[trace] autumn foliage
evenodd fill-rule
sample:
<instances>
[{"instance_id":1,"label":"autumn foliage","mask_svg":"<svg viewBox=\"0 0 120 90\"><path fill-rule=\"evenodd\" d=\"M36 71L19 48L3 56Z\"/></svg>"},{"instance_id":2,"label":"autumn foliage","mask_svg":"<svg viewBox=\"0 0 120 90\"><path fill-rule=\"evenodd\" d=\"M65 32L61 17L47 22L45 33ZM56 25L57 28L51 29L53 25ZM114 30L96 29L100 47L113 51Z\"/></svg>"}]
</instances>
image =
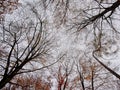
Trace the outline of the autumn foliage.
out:
<instances>
[{"instance_id":1,"label":"autumn foliage","mask_svg":"<svg viewBox=\"0 0 120 90\"><path fill-rule=\"evenodd\" d=\"M0 22L4 20L4 14L9 13L10 13L14 10L18 8L17 7L21 4L18 2L20 0L0 0Z\"/></svg>"},{"instance_id":2,"label":"autumn foliage","mask_svg":"<svg viewBox=\"0 0 120 90\"><path fill-rule=\"evenodd\" d=\"M10 84L3 88L5 89L2 90L9 90L7 89L12 90L19 90L17 89L24 90L50 90L51 84L50 82L45 82L47 81L42 80L42 78L37 76L38 77L32 76L18 76L16 77L9 83Z\"/></svg>"}]
</instances>

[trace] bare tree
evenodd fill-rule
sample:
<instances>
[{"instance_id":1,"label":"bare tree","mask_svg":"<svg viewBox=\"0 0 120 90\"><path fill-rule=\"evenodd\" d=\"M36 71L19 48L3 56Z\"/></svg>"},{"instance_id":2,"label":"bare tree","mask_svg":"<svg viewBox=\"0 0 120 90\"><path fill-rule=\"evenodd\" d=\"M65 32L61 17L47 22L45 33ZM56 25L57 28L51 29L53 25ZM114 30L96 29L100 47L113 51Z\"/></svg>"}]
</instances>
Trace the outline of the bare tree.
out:
<instances>
[{"instance_id":1,"label":"bare tree","mask_svg":"<svg viewBox=\"0 0 120 90\"><path fill-rule=\"evenodd\" d=\"M78 13L77 14L77 15L72 14L72 15L70 18L68 14L68 16L64 17L66 19L66 23L63 24L71 25L70 29L72 30L76 30L77 32L77 33L81 34L81 32L87 33L88 31L88 34L92 34L92 35L94 39L93 42L95 39L97 40L96 45L97 46L92 48L94 49L90 52L93 52L93 58L97 61L112 74L118 78L120 79L120 75L102 62L99 59L98 53L107 52L107 54L116 54L118 48L114 51L109 52L105 51L105 43L103 42L107 42L107 44L111 45L111 46L115 44L113 41L115 41L116 40L116 43L120 42L117 40L116 39L119 37L120 32L119 31L119 27L115 24L117 23L118 25L119 21L119 16L118 18L119 12L120 0L115 0L117 1L111 0L93 0L88 2L88 4L87 3L87 1L83 1L85 5L87 5L89 6L84 8L83 8L78 5L78 7L76 4L77 9L73 8L74 10L71 9L72 5L74 6L74 2L73 2L69 0L69 2L65 1L63 1L63 3L67 3L67 6L64 6L67 8L65 12L67 13L61 12L62 14L58 14L62 17L63 17L62 15L66 15L66 13L71 14L73 11ZM111 36L111 41L107 41L107 37L108 38L110 39ZM81 1L77 1L77 3L83 2ZM59 11L62 7L57 10ZM60 8L60 1L59 4L57 6L59 5ZM62 4L62 1L61 2ZM113 34L110 34L111 33ZM86 36L87 38L87 35ZM106 46L107 48L107 45ZM105 56L105 53L104 54Z\"/></svg>"},{"instance_id":2,"label":"bare tree","mask_svg":"<svg viewBox=\"0 0 120 90\"><path fill-rule=\"evenodd\" d=\"M37 61L42 63L43 62L44 62L46 56L50 50L51 46L51 42L50 39L51 39L47 33L43 28L43 23L40 19L39 22L35 23L34 24L31 20L27 25L25 22L22 22L21 26L18 22L13 23L12 21L8 26L4 24L4 25L1 26L1 31L2 29L1 35L2 33L3 37L1 37L1 41L5 47L4 52L5 52L0 58L0 69L1 73L0 78L0 89L4 87L7 83L9 83L14 76L18 74L30 72L36 71L49 66L43 66L43 63L42 65L43 67L35 69L36 68L30 69L26 69L28 68L24 67L27 63L28 67L34 62L38 63L37 62Z\"/></svg>"},{"instance_id":3,"label":"bare tree","mask_svg":"<svg viewBox=\"0 0 120 90\"><path fill-rule=\"evenodd\" d=\"M102 0L102 1L95 0L93 1L97 2L98 6L98 8L97 8L92 8L85 11L85 13L88 14L86 11L92 11L94 12L95 9L97 12L97 9L98 9L98 12L95 16L94 13L93 15L91 14L87 17L89 18L82 21L82 22L78 24L78 27L80 27L79 30L83 29L83 28L87 27L87 26L92 24L93 26L93 30L95 27L95 31L96 33L98 29L98 32L101 32L97 34L96 35L99 40L98 41L97 48L95 48L95 50L93 52L93 57L105 68L111 73L115 76L120 79L120 75L118 74L113 70L106 65L102 62L97 57L95 54L99 52L102 52L103 45L102 43L104 42L102 38L104 37L103 34L107 34L106 35L108 34L104 33L104 29L108 29L106 28L105 28L103 24L104 24L105 21L107 26L108 23L109 27L113 30L113 34L114 32L118 34L119 34L119 30L118 29L115 25L114 23L117 22L115 20L115 17L116 19L117 21L118 19L117 23L118 21L119 23L119 18L117 18L116 18L117 16L113 16L116 15L117 15L117 11L120 11L118 10L119 8L120 2L119 0L111 2L111 1ZM104 4L106 5L109 4L109 3L111 4L107 6L109 7L105 7ZM99 23L99 24L97 23L98 21ZM116 52L115 50L114 54Z\"/></svg>"},{"instance_id":4,"label":"bare tree","mask_svg":"<svg viewBox=\"0 0 120 90\"><path fill-rule=\"evenodd\" d=\"M89 56L90 60L91 61L96 62L98 66L100 63L100 67L103 71L108 72L103 69L103 67L111 73L119 79L120 79L120 75L115 71L109 67L106 63L102 62L103 59L106 60L105 56L109 57L115 55L119 50L119 35L120 33L118 28L120 28L115 24L117 23L118 25L119 19L119 10L120 0L86 0L88 1L82 0L42 0L44 1L39 1L35 4L39 6L40 7L39 9L33 5L29 3L27 5L32 8L30 8L32 12L38 20L32 21L29 16L28 19L24 21L23 19L22 23L18 22L2 23L0 27L1 27L1 29L0 33L2 37L0 37L1 42L0 55L1 60L0 61L1 78L0 86L1 88L12 79L15 75L23 73L31 72L42 69L54 64L54 63L47 66L44 63L46 62L46 58L45 58L49 51L51 47L52 46L50 46L52 42L49 41L50 39L44 27L49 28L56 29L56 31L62 29L66 29L67 32L68 30L68 34L72 34L70 38L69 36L69 40L74 38L74 40L71 44L70 50L75 41L80 45L81 43L86 45L85 50L81 51L78 55L78 56L84 53L87 55L83 58L86 60ZM95 81L97 77L96 70L96 65L94 69L94 63L90 63L90 62L84 61L84 63L77 65L77 73L80 75L75 78L79 80L83 90L88 89L96 90L98 86L98 89L102 85L104 85L104 81L101 85L97 86ZM69 71L67 66L65 69L65 80L63 84L63 88L65 89L68 82L68 75ZM27 66L34 66L33 64L38 62L39 61L43 66L44 67L29 69L25 67ZM48 18L48 22L46 19L45 23L50 23L51 26L46 25L45 27L44 23L45 22L41 20L42 15L46 15L45 19L46 18ZM69 57L69 58L76 59L73 54L77 53L77 49L74 53L72 51L68 50L69 54L72 52L72 53ZM86 79L89 79L90 84L91 83L88 87L85 85ZM116 48L114 51L111 47L116 44ZM73 36L73 32L77 32L77 37ZM88 72L84 73L82 72L85 72L84 67L87 67ZM73 66L68 66L72 69ZM81 58L79 62L83 61ZM61 73L60 69L58 73ZM62 89L62 85L59 87ZM105 76L103 82L106 78ZM26 15L28 15L29 11ZM44 14L42 13L45 12ZM81 47L83 46L78 46Z\"/></svg>"},{"instance_id":5,"label":"bare tree","mask_svg":"<svg viewBox=\"0 0 120 90\"><path fill-rule=\"evenodd\" d=\"M90 44L92 45L91 49L92 49L89 53L91 54L87 55L93 58L107 70L114 76L115 76L119 79L120 79L120 75L110 67L108 65L101 61L101 58L105 60L107 59L103 57L106 55L108 57L113 56L119 52L119 34L120 34L119 30L119 26L118 26L120 18L119 17L119 12L120 0L94 0L88 1L80 0L76 0L76 4L74 1L75 0L57 0L59 1L52 0L48 0L52 3L49 3L49 5L55 4L56 7L54 9L54 21L57 27L59 27L63 26L67 29L71 30L77 31L76 33L80 35L84 32L85 35L86 33L85 42L87 43L86 45ZM116 45L117 48L114 50L112 50L112 46L115 45ZM87 41L87 40L89 40L88 44ZM84 6L81 5L84 4ZM114 58L110 59L111 60ZM86 51L87 53L87 50Z\"/></svg>"}]
</instances>

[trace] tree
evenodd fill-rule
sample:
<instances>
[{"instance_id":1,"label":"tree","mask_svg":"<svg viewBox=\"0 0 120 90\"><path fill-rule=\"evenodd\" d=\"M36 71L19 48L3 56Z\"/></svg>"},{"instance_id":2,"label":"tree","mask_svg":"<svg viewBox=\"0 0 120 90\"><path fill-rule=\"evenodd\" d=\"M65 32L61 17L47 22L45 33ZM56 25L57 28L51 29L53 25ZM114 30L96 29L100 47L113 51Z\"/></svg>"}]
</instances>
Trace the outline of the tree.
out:
<instances>
[{"instance_id":1,"label":"tree","mask_svg":"<svg viewBox=\"0 0 120 90\"><path fill-rule=\"evenodd\" d=\"M111 89L115 89L114 87L114 83L112 82L110 82L113 81L112 75L106 70L104 69L106 68L102 67L102 65L90 59L88 60L83 59L85 60L80 59L76 66L77 68L78 73L76 78L80 78L76 80L78 81L76 82L80 82L80 88L83 90L88 90L86 89L91 90L97 90L105 88L105 89L109 89L111 86ZM108 80L112 80L110 81Z\"/></svg>"},{"instance_id":2,"label":"tree","mask_svg":"<svg viewBox=\"0 0 120 90\"><path fill-rule=\"evenodd\" d=\"M85 43L89 49L84 52L88 54L86 55L89 57L93 56L92 57L94 61L94 59L100 64L114 76L120 79L120 75L110 67L106 64L105 65L106 61L115 60L117 58L113 57L118 54L119 46L119 33L120 35L118 23L119 23L119 8L120 2L119 0L113 1L115 0L93 0L89 1L79 0L74 1L68 0L58 0L58 2L56 1L52 1L56 4L54 16L56 24L57 22L57 27L61 28L62 25L68 31L72 32L76 32L78 36L78 37L83 38L87 38L83 40L85 40ZM78 39L74 41L78 41L82 42L82 40L78 40ZM85 34L85 37L83 37L83 35L81 34ZM84 5L84 6L82 5L83 3ZM112 48L115 47L114 49ZM102 61L104 60L105 62ZM108 59L109 56L109 60ZM71 36L72 38L72 35Z\"/></svg>"},{"instance_id":3,"label":"tree","mask_svg":"<svg viewBox=\"0 0 120 90\"><path fill-rule=\"evenodd\" d=\"M95 33L97 38L99 39L97 43L97 47L95 47L95 50L93 52L93 57L105 68L111 73L115 76L120 79L120 75L115 72L113 71L115 70L113 70L100 61L95 55L95 53L102 52L102 51L103 46L102 41L103 43L102 38L105 36L101 35L104 33L104 24L103 26L104 22L108 22L105 24L108 24L112 30L116 33L120 33L119 32L115 26L114 25L114 17L113 15L117 13L114 13L118 10L115 10L119 7L120 3L120 1L118 0L117 1L112 3L113 4L109 6L104 8L103 4L102 3L104 2L100 2L96 1L98 3L100 7L102 6L103 11L99 10L100 12L98 14L94 15L89 18L85 20L84 21L84 22L79 25L82 25L81 29L84 28L89 25L92 24L94 25L95 31L98 31L95 29L97 28L99 33L96 34L96 32ZM98 27L99 23L98 25L94 23L99 22L102 24L99 26ZM116 52L115 50L114 53Z\"/></svg>"},{"instance_id":4,"label":"tree","mask_svg":"<svg viewBox=\"0 0 120 90\"><path fill-rule=\"evenodd\" d=\"M105 82L105 80L109 81L109 80L113 81L113 77L115 76L120 80L120 76L114 68L110 67L110 64L106 64L111 60L115 60L117 58L113 56L118 55L119 49L119 26L117 26L119 19L119 10L120 0L113 1L115 0L87 0L89 1L83 0L41 0L43 1L38 0L33 3L26 3L26 6L20 15L15 20L17 21L11 20L9 24L7 21L1 24L1 43L2 43L0 56L1 60L1 81L0 85L4 86L8 82L12 79L15 75L28 72L32 72L37 70L41 70L41 67L36 69L27 67L30 66L34 67L38 60L42 65L43 65L42 69L54 64L55 63L50 60L48 63L52 62L53 63L47 66L45 65L46 59L49 60L47 53L50 49L51 42L49 42L50 39L48 35L49 31L53 31L51 35L53 35L56 40L57 47L54 47L51 51L56 58L62 53L66 53L67 57L61 61L61 68L60 66L56 75L60 76L58 79L58 83L63 84L58 86L59 89L66 88L72 89L78 86L80 88L84 90L87 89L93 89L91 90L99 89L99 87L105 88L105 86L109 86L109 82ZM66 61L70 62L75 62L76 65L72 65L68 64L63 70L63 66ZM74 74L78 75L71 81L70 75ZM51 67L49 72L53 69L57 69L56 66ZM69 77L67 74L69 73L69 69L72 70L72 74L70 70ZM102 81L100 83L98 78L102 78ZM62 71L65 71L65 73L61 74ZM118 84L117 80L115 79L117 83ZM109 75L108 71L110 72ZM59 65L60 61L58 64ZM108 78L107 75L108 74Z\"/></svg>"},{"instance_id":5,"label":"tree","mask_svg":"<svg viewBox=\"0 0 120 90\"><path fill-rule=\"evenodd\" d=\"M25 75L21 76L22 75L16 77L11 81L13 82L9 82L11 83L2 89L3 90L8 90L6 89L13 90L19 89L24 90L31 90L29 89L38 90L50 90L51 84L51 82L47 82L41 79L43 78L39 76L40 77L36 76L32 75L34 76L30 75L24 76Z\"/></svg>"},{"instance_id":6,"label":"tree","mask_svg":"<svg viewBox=\"0 0 120 90\"><path fill-rule=\"evenodd\" d=\"M65 27L72 31L73 29L74 31L72 32L76 32L76 33L81 35L82 32L86 33L87 40L89 38L87 34L87 31L90 36L90 34L93 36L89 37L94 40L89 40L89 43L94 42L93 45L92 49L94 49L90 52L93 52L92 55L94 59L98 62L112 74L118 78L120 79L120 75L113 70L102 62L101 61L100 59L104 57L103 56L110 54L111 55L117 54L118 50L118 48L112 51L112 47L115 45L119 47L118 45L119 41L118 38L120 33L119 30L119 26L116 25L119 23L119 12L120 0L115 0L117 1L111 0L93 0L86 2L88 1L76 1L76 3L74 1L68 0L59 0L57 4L56 5L56 13L60 13L59 16L60 18L56 18L55 16L55 20L58 21L58 19L62 23L61 19L63 20L64 18L65 22L63 23L64 27ZM83 8L81 4L81 6L77 4L77 3L81 3L85 5L84 6ZM112 45L109 47L107 47L107 45ZM111 49L111 52L108 52L110 51ZM102 54L101 55L101 56L98 55ZM69 28L67 27L70 26ZM56 16L58 17L58 15ZM106 60L105 58L104 60ZM75 6L76 5L76 8ZM75 14L72 14L73 13ZM61 27L61 24L60 25ZM109 48L109 51L108 50Z\"/></svg>"},{"instance_id":7,"label":"tree","mask_svg":"<svg viewBox=\"0 0 120 90\"><path fill-rule=\"evenodd\" d=\"M6 47L4 52L6 52L0 58L1 65L0 63L1 72L0 89L2 89L6 84L10 82L12 78L18 74L36 71L49 66L44 66L40 68L35 69L34 67L32 71L30 68L30 70L24 67L26 64L31 65L32 65L33 62L36 62L37 64L37 60L42 63L42 62L45 58L49 51L51 46L51 41L50 43L49 37L47 33L43 28L43 23L39 18L39 22L35 23L31 21L28 23L24 22L23 21L21 25L16 22L12 22L7 25L2 25L1 28L3 37L1 37L1 42L3 42L3 45Z\"/></svg>"}]
</instances>

